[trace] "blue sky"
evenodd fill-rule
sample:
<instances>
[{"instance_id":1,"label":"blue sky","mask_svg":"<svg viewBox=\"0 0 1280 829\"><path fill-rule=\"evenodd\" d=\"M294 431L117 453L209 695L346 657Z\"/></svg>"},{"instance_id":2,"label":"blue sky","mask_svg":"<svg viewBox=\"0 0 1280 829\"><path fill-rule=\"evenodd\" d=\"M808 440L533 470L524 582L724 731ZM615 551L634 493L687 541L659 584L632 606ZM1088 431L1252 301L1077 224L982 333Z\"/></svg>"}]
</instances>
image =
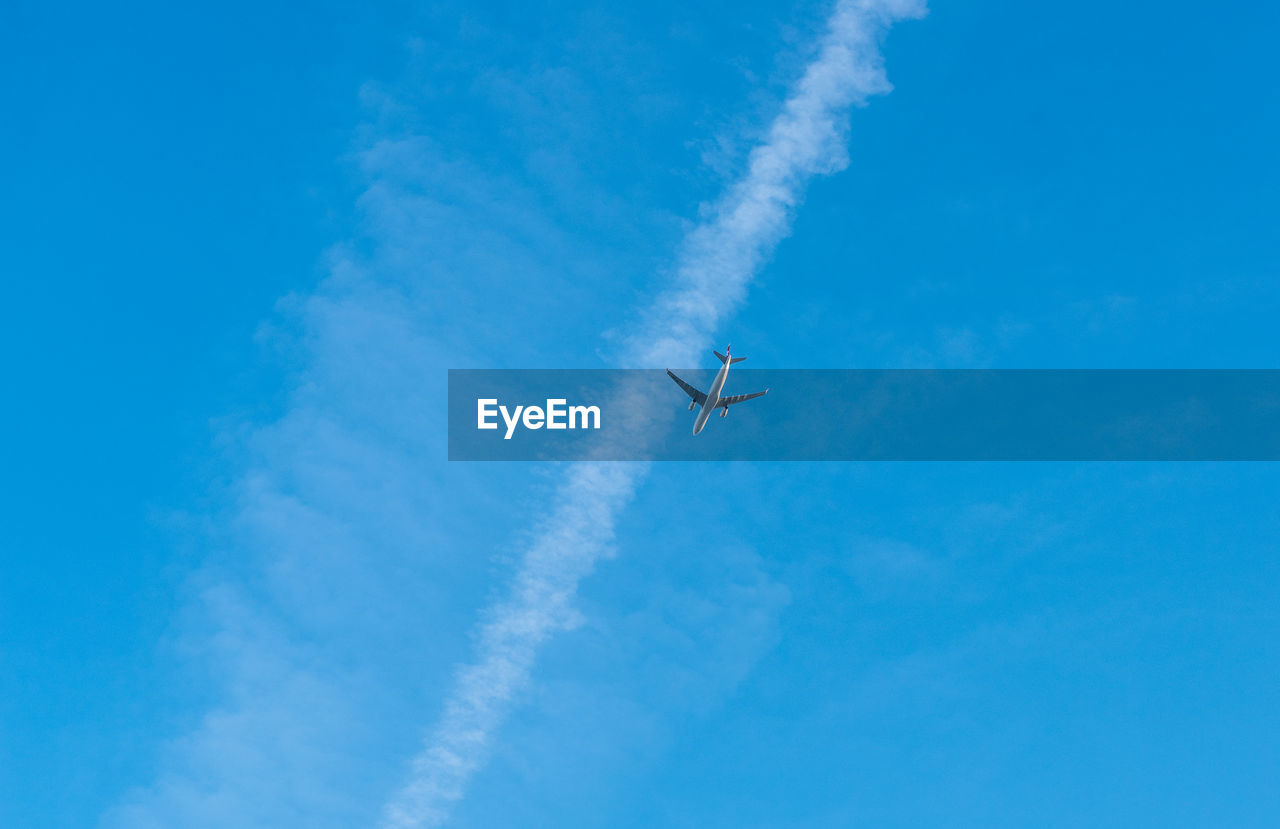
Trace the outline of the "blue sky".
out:
<instances>
[{"instance_id":1,"label":"blue sky","mask_svg":"<svg viewBox=\"0 0 1280 829\"><path fill-rule=\"evenodd\" d=\"M8 198L0 202L8 400L0 621L0 823L17 826L377 826L453 692L457 666L474 662L486 610L501 602L563 480L558 467L446 464L442 398L447 367L604 367L626 359L626 334L675 278L683 241L736 180L814 53L829 5L706 4L505 6L377 4L59 7L17 2L1 13ZM502 720L451 813L452 825L1274 825L1277 814L1277 471L1264 464L659 465L638 484ZM738 306L694 350L732 343L758 367L1275 367L1277 343L1275 11L1240 2L1215 5L935 3L926 18L895 24L882 49L893 90L852 111L845 170L812 179L783 239Z\"/></svg>"}]
</instances>

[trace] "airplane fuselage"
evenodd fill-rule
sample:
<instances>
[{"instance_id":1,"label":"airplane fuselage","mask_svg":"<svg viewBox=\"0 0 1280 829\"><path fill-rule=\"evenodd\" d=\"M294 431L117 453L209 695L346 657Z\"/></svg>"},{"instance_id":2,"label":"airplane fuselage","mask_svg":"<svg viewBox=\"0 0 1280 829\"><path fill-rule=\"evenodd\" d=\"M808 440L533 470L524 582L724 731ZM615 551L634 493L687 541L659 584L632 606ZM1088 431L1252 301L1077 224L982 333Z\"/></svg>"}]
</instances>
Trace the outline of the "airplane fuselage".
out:
<instances>
[{"instance_id":1,"label":"airplane fuselage","mask_svg":"<svg viewBox=\"0 0 1280 829\"><path fill-rule=\"evenodd\" d=\"M693 435L699 434L705 426L711 414L715 410L720 399L719 393L724 388L731 362L726 360L717 374L711 386L706 394L706 399L695 421Z\"/></svg>"}]
</instances>

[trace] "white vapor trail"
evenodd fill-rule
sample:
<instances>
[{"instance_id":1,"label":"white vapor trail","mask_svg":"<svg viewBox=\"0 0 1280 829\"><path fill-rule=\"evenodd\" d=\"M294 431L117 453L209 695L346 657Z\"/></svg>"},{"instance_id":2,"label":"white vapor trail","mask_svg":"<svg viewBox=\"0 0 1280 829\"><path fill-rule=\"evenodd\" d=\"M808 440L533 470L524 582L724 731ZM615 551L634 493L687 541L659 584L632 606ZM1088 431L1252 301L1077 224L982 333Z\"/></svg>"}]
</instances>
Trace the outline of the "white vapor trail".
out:
<instances>
[{"instance_id":1,"label":"white vapor trail","mask_svg":"<svg viewBox=\"0 0 1280 829\"><path fill-rule=\"evenodd\" d=\"M746 172L714 206L709 218L689 234L679 254L673 286L639 314L640 322L626 339L625 363L645 367L690 364L722 320L743 302L749 282L790 228L791 216L811 176L836 172L847 166L846 142L849 108L889 89L878 44L894 21L924 16L925 0L839 0L829 19L815 59L808 65L761 142L750 154ZM384 808L385 829L440 826L487 755L489 746L517 691L527 682L540 644L555 632L574 625L573 597L580 581L611 548L615 520L648 470L645 464L585 463L571 465L522 557L507 599L487 610L479 632L476 661L460 668L439 720L412 764L409 781Z\"/></svg>"}]
</instances>

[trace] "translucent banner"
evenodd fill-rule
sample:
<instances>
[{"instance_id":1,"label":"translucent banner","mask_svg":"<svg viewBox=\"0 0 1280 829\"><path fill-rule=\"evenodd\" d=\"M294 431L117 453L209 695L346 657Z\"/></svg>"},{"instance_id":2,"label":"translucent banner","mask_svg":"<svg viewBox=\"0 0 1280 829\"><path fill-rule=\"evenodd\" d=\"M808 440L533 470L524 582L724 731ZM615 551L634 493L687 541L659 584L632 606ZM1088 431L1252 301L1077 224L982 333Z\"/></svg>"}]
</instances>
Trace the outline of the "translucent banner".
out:
<instances>
[{"instance_id":1,"label":"translucent banner","mask_svg":"<svg viewBox=\"0 0 1280 829\"><path fill-rule=\"evenodd\" d=\"M1280 370L757 370L732 368L700 434L692 434L717 373L706 369L673 370L688 390L662 370L450 370L449 375L448 459L458 461L602 460L873 461L1195 461L1280 459ZM767 390L765 395L735 402L734 397Z\"/></svg>"}]
</instances>

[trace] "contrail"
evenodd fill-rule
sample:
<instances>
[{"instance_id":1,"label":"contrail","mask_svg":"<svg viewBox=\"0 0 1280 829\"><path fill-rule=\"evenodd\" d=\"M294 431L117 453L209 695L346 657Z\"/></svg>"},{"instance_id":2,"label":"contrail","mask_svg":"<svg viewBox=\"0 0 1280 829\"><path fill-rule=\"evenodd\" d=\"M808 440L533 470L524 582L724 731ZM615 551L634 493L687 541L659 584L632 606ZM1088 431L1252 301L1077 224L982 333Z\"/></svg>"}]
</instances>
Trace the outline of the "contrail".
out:
<instances>
[{"instance_id":1,"label":"contrail","mask_svg":"<svg viewBox=\"0 0 1280 829\"><path fill-rule=\"evenodd\" d=\"M720 323L743 302L749 282L790 228L791 217L810 177L837 172L847 166L846 142L850 107L891 89L883 70L879 41L894 21L924 16L924 0L841 0L829 18L815 59L808 65L761 142L749 155L746 172L715 205L708 219L691 232L680 249L673 285L638 315L640 321L625 339L624 363L646 367L689 364ZM385 829L440 826L463 794L468 780L487 758L489 746L516 693L528 680L540 644L555 632L574 625L572 599L580 581L612 548L614 521L648 470L645 464L582 463L571 466L523 554L507 598L484 612L475 661L459 669L440 718L411 764L410 780L384 808Z\"/></svg>"}]
</instances>

